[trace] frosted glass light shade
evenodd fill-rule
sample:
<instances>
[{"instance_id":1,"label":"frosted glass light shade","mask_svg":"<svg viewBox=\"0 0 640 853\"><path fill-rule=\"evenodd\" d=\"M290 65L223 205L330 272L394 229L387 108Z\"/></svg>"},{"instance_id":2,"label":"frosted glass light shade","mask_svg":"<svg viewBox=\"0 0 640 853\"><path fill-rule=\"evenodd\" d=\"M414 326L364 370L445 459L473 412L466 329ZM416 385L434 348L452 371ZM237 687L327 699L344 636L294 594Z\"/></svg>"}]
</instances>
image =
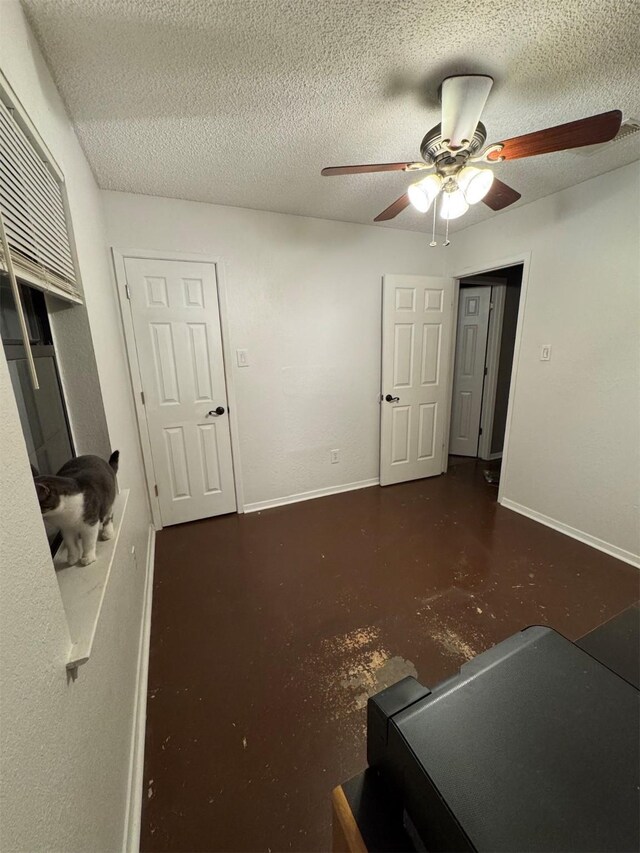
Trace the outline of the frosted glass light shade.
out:
<instances>
[{"instance_id":1,"label":"frosted glass light shade","mask_svg":"<svg viewBox=\"0 0 640 853\"><path fill-rule=\"evenodd\" d=\"M407 192L411 203L419 212L427 212L433 201L440 191L442 183L438 175L433 174L428 176L421 181L410 185Z\"/></svg>"},{"instance_id":2,"label":"frosted glass light shade","mask_svg":"<svg viewBox=\"0 0 640 853\"><path fill-rule=\"evenodd\" d=\"M469 207L462 190L458 189L453 192L444 192L442 198L440 208L442 218L451 220L459 217L468 211Z\"/></svg>"},{"instance_id":3,"label":"frosted glass light shade","mask_svg":"<svg viewBox=\"0 0 640 853\"><path fill-rule=\"evenodd\" d=\"M470 204L474 204L482 200L491 188L494 178L493 172L489 169L481 169L471 166L466 166L460 172L457 177L458 186L464 194L465 200Z\"/></svg>"}]
</instances>

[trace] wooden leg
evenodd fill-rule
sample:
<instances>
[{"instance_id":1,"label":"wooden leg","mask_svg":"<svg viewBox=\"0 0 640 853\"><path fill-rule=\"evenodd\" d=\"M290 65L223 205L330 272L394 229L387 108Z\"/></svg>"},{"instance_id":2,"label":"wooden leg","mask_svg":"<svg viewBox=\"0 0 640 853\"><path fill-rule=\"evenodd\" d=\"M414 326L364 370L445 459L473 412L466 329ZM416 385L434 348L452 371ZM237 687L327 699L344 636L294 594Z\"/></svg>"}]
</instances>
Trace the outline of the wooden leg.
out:
<instances>
[{"instance_id":1,"label":"wooden leg","mask_svg":"<svg viewBox=\"0 0 640 853\"><path fill-rule=\"evenodd\" d=\"M341 786L337 786L332 793L332 853L368 853L354 817Z\"/></svg>"}]
</instances>

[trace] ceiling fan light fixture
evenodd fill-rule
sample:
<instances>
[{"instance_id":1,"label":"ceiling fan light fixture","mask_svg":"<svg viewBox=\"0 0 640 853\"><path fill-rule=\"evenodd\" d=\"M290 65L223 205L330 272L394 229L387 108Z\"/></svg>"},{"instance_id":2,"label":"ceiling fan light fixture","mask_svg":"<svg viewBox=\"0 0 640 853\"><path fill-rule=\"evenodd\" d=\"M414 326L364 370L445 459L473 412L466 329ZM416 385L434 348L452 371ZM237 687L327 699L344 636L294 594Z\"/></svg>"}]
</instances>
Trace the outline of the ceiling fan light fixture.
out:
<instances>
[{"instance_id":1,"label":"ceiling fan light fixture","mask_svg":"<svg viewBox=\"0 0 640 853\"><path fill-rule=\"evenodd\" d=\"M468 204L475 204L481 201L487 194L491 188L494 178L493 172L489 169L481 169L471 166L465 166L460 172L457 177L457 182L459 187L462 191L465 199Z\"/></svg>"},{"instance_id":2,"label":"ceiling fan light fixture","mask_svg":"<svg viewBox=\"0 0 640 853\"><path fill-rule=\"evenodd\" d=\"M447 220L456 219L468 212L469 206L461 189L457 189L451 192L447 192L443 193L441 204L441 217Z\"/></svg>"},{"instance_id":3,"label":"ceiling fan light fixture","mask_svg":"<svg viewBox=\"0 0 640 853\"><path fill-rule=\"evenodd\" d=\"M433 201L441 190L442 184L441 178L437 175L433 174L428 176L421 181L410 185L407 192L411 203L418 211L424 213L428 211Z\"/></svg>"}]
</instances>

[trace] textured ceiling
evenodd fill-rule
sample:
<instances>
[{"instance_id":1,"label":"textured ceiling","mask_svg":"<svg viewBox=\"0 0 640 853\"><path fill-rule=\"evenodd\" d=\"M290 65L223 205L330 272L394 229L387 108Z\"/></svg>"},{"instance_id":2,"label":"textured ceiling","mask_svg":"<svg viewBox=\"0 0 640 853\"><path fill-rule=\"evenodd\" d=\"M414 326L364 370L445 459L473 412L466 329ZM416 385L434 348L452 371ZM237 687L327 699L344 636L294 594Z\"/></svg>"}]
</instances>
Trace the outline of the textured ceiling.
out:
<instances>
[{"instance_id":1,"label":"textured ceiling","mask_svg":"<svg viewBox=\"0 0 640 853\"><path fill-rule=\"evenodd\" d=\"M99 183L103 188L366 223L405 190L412 177L401 172L322 179L322 166L415 159L423 134L441 119L435 92L444 75L477 71L492 75L496 82L483 116L490 142L619 107L625 117L640 117L640 94L638 62L639 20L637 0L469 0L443 4L410 0L22 0ZM495 166L499 176L523 194L520 205L630 162L640 156L640 133L587 158L568 151ZM431 219L409 209L387 226L429 231ZM455 224L458 229L496 214L480 203Z\"/></svg>"}]
</instances>

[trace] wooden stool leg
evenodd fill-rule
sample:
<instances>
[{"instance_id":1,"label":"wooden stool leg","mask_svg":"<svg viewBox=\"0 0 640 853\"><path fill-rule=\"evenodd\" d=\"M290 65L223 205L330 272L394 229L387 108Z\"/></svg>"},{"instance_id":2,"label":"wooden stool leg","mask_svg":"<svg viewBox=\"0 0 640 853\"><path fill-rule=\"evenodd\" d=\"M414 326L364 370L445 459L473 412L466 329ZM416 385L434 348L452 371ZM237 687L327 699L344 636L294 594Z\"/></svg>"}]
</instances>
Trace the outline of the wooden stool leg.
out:
<instances>
[{"instance_id":1,"label":"wooden stool leg","mask_svg":"<svg viewBox=\"0 0 640 853\"><path fill-rule=\"evenodd\" d=\"M337 786L332 793L332 853L368 853L365 845L352 812L345 796L342 786Z\"/></svg>"}]
</instances>

